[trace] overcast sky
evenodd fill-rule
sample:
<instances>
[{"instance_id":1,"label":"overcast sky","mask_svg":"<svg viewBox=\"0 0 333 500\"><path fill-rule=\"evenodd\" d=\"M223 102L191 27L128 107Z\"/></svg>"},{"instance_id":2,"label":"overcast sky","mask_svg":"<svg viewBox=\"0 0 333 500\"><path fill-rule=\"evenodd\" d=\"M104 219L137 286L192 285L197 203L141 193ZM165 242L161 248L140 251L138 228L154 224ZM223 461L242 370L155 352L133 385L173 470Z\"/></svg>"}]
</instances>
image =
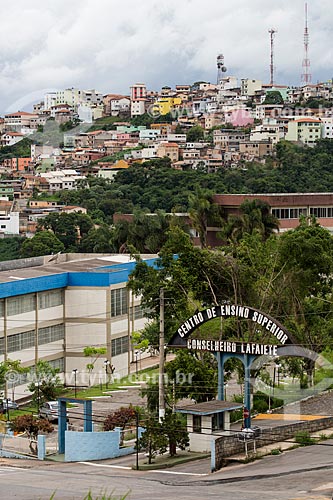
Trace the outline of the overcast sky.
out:
<instances>
[{"instance_id":1,"label":"overcast sky","mask_svg":"<svg viewBox=\"0 0 333 500\"><path fill-rule=\"evenodd\" d=\"M269 27L278 29L275 42L276 61L276 79L278 83L299 84L302 67L303 50L304 0L164 0L15 0L1 9L0 26L0 114L27 108L49 89L59 89L68 87L95 88L104 93L128 93L130 83L145 82L150 89L158 89L164 85L187 84L197 80L216 81L216 55L223 52L229 75L269 80ZM309 16L311 70L314 82L331 78L333 74L333 52L332 48L333 0L308 0Z\"/></svg>"}]
</instances>

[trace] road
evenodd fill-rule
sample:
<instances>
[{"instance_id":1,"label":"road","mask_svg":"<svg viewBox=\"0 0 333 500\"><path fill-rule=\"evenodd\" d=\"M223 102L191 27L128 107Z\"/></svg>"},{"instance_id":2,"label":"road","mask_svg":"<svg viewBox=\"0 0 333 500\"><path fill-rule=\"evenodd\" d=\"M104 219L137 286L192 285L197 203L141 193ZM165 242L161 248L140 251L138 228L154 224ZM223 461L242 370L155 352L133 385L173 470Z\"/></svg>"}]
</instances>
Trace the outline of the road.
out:
<instances>
[{"instance_id":1,"label":"road","mask_svg":"<svg viewBox=\"0 0 333 500\"><path fill-rule=\"evenodd\" d=\"M309 500L331 500L333 489L333 439L318 445L293 450L277 456L271 456L246 465L238 465L224 469L214 474L209 474L209 461L205 460L184 464L165 471L134 471L128 468L121 459L90 463L76 463L70 464L46 462L42 463L35 462L29 466L25 463L17 462L18 467L5 466L3 460L0 466L0 499L48 500L55 491L54 500L82 500L90 489L96 497L103 492L114 493L116 498L128 491L128 500L169 500L173 499L190 500L218 499L229 500Z\"/></svg>"}]
</instances>

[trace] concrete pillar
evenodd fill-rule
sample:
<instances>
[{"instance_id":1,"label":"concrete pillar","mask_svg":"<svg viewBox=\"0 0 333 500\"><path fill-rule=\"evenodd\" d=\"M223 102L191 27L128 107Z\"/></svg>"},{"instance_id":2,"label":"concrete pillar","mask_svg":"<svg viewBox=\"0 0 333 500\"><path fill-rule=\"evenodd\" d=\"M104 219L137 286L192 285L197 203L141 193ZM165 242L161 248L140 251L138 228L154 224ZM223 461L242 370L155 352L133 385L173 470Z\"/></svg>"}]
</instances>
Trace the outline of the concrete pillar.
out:
<instances>
[{"instance_id":1,"label":"concrete pillar","mask_svg":"<svg viewBox=\"0 0 333 500\"><path fill-rule=\"evenodd\" d=\"M44 435L38 435L37 440L37 449L38 451L37 456L38 460L44 460L46 455L46 436Z\"/></svg>"}]
</instances>

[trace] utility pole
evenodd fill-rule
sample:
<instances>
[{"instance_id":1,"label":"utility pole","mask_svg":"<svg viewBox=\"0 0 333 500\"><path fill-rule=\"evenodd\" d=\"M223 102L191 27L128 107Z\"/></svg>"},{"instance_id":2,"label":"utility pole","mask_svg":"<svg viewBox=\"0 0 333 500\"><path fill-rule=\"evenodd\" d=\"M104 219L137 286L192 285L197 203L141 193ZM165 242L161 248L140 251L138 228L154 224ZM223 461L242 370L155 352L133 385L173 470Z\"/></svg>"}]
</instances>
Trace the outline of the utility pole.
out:
<instances>
[{"instance_id":1,"label":"utility pole","mask_svg":"<svg viewBox=\"0 0 333 500\"><path fill-rule=\"evenodd\" d=\"M159 361L159 422L161 422L165 415L165 402L164 379L164 308L165 310L164 301L164 290L162 287L160 290L160 298L159 296L160 304L160 325L159 348L159 354L160 352Z\"/></svg>"}]
</instances>

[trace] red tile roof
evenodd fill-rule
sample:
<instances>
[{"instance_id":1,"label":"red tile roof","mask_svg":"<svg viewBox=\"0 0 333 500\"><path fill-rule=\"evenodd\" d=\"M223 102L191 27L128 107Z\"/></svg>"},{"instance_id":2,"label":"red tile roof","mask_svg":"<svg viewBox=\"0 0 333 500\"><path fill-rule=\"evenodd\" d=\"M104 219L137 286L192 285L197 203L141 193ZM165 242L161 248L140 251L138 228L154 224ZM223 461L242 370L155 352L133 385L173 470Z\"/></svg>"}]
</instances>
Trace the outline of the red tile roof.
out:
<instances>
[{"instance_id":1,"label":"red tile roof","mask_svg":"<svg viewBox=\"0 0 333 500\"><path fill-rule=\"evenodd\" d=\"M321 120L320 119L308 118L298 118L300 119L296 119L295 122L306 122L317 123L321 123Z\"/></svg>"}]
</instances>

